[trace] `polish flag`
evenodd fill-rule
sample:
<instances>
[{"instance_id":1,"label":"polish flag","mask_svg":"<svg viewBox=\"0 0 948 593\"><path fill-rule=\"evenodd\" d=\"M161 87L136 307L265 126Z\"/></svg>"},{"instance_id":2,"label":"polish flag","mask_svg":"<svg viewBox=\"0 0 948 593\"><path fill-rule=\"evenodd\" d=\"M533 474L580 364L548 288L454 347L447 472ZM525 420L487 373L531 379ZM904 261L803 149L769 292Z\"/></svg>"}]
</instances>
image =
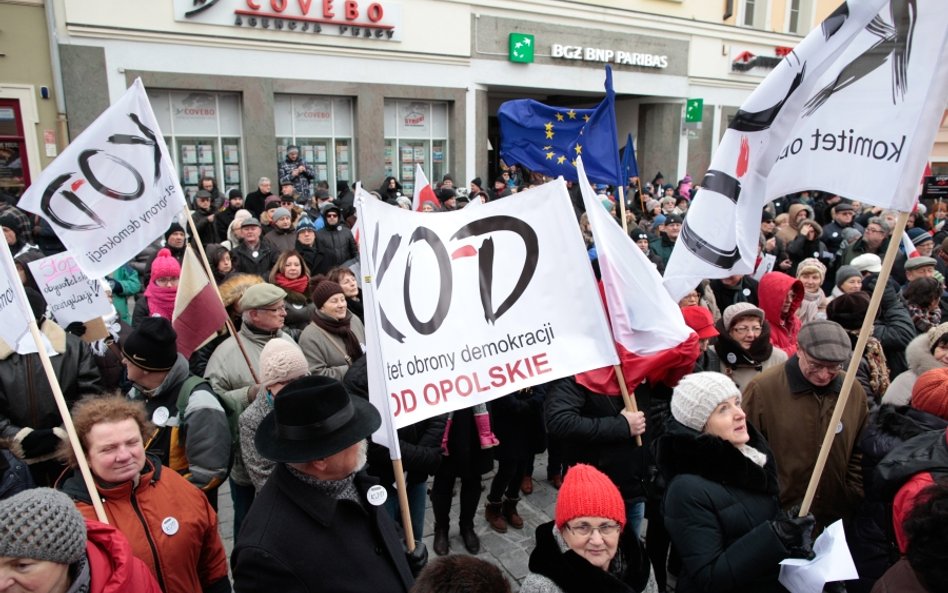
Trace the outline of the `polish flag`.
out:
<instances>
[{"instance_id":1,"label":"polish flag","mask_svg":"<svg viewBox=\"0 0 948 593\"><path fill-rule=\"evenodd\" d=\"M625 379L630 392L644 380L673 387L685 375L691 372L699 354L699 337L686 325L680 308L663 286L661 276L641 250L603 208L586 177L581 158L577 158L579 183L594 239L601 275L601 289ZM604 367L577 375L577 382L595 392L611 394L620 392L614 367Z\"/></svg>"},{"instance_id":2,"label":"polish flag","mask_svg":"<svg viewBox=\"0 0 948 593\"><path fill-rule=\"evenodd\" d=\"M416 211L422 211L425 202L431 202L436 209L440 209L441 204L434 192L432 187L421 167L420 164L416 164L416 168L414 182L414 190L412 204L412 209Z\"/></svg>"},{"instance_id":3,"label":"polish flag","mask_svg":"<svg viewBox=\"0 0 948 593\"><path fill-rule=\"evenodd\" d=\"M912 240L907 233L902 233L901 237L903 250L904 250L907 258L919 257L920 253L917 249Z\"/></svg>"},{"instance_id":4,"label":"polish flag","mask_svg":"<svg viewBox=\"0 0 948 593\"><path fill-rule=\"evenodd\" d=\"M184 255L179 283L172 318L173 327L178 336L177 349L186 358L190 358L191 354L213 338L226 321L227 313L219 295L215 284L209 280L207 275L197 256L189 244Z\"/></svg>"}]
</instances>

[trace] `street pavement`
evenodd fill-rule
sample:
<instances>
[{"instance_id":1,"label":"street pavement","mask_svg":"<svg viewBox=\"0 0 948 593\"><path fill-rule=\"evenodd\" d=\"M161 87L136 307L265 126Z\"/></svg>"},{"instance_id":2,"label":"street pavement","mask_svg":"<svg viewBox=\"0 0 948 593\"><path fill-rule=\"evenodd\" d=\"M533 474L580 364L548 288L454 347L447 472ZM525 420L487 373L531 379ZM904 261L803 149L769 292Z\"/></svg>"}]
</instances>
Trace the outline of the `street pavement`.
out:
<instances>
[{"instance_id":1,"label":"street pavement","mask_svg":"<svg viewBox=\"0 0 948 593\"><path fill-rule=\"evenodd\" d=\"M537 455L534 473L534 489L531 495L522 495L518 510L524 520L524 528L520 530L509 528L506 534L499 534L491 529L484 518L483 505L493 472L485 475L482 481L484 489L481 499L481 506L475 518L475 530L481 541L481 549L477 557L499 566L511 582L513 593L519 592L519 586L529 572L528 566L529 556L534 546L534 534L538 526L552 520L554 516L557 491L546 479L546 454ZM233 508L228 488L225 484L219 491L219 515L220 531L229 557L233 547ZM460 537L458 525L458 497L455 496L452 507L450 533L450 554L468 554ZM434 517L429 502L426 512L425 528L422 540L428 548L429 559L437 558L432 549ZM657 588L652 577L645 592L656 593Z\"/></svg>"}]
</instances>

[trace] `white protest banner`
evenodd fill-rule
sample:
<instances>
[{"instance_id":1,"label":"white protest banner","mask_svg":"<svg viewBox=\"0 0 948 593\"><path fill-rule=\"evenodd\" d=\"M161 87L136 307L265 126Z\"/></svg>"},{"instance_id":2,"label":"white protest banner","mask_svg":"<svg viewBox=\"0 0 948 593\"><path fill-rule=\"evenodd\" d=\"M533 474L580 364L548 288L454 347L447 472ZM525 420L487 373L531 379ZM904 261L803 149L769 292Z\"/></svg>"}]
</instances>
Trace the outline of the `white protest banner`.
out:
<instances>
[{"instance_id":1,"label":"white protest banner","mask_svg":"<svg viewBox=\"0 0 948 593\"><path fill-rule=\"evenodd\" d=\"M368 365L384 378L384 391L395 429L457 409L466 408L530 386L593 369L616 364L618 360L584 244L578 230L564 180L560 179L476 209L439 213L420 213L391 207L370 197L357 200L362 227L363 285L375 314L367 316ZM380 390L369 387L374 400Z\"/></svg>"},{"instance_id":2,"label":"white protest banner","mask_svg":"<svg viewBox=\"0 0 948 593\"><path fill-rule=\"evenodd\" d=\"M62 242L74 256L79 267L90 277L103 277L119 267L164 233L185 204L178 177L141 82L138 78L127 92L77 137L31 186L18 202L20 207L43 217L49 222Z\"/></svg>"},{"instance_id":3,"label":"white protest banner","mask_svg":"<svg viewBox=\"0 0 948 593\"><path fill-rule=\"evenodd\" d=\"M11 349L15 349L21 338L29 332L28 321L33 316L24 298L17 294L23 295L22 283L8 245L4 242L0 256L0 337Z\"/></svg>"},{"instance_id":4,"label":"white protest banner","mask_svg":"<svg viewBox=\"0 0 948 593\"><path fill-rule=\"evenodd\" d=\"M103 316L111 312L111 305L105 294L100 281L88 279L68 251L30 262L29 267L56 323L63 327L75 321L84 322Z\"/></svg>"},{"instance_id":5,"label":"white protest banner","mask_svg":"<svg viewBox=\"0 0 948 593\"><path fill-rule=\"evenodd\" d=\"M783 59L743 104L725 132L689 211L664 275L664 284L674 299L682 298L704 278L722 278L734 274L751 274L757 253L761 210L767 201L796 191L818 189L886 208L910 211L921 173L934 141L948 96L948 13L942 0L850 0L831 14Z\"/></svg>"}]
</instances>

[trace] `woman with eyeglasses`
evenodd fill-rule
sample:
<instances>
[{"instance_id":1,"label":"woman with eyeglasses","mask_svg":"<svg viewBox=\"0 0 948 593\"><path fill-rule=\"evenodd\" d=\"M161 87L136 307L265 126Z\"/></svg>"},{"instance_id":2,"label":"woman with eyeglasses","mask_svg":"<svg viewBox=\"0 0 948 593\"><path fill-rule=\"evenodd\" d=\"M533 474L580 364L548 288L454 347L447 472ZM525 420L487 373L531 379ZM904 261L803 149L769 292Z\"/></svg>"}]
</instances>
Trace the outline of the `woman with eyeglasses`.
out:
<instances>
[{"instance_id":1,"label":"woman with eyeglasses","mask_svg":"<svg viewBox=\"0 0 948 593\"><path fill-rule=\"evenodd\" d=\"M171 251L163 247L157 254L151 265L149 283L142 296L137 299L132 316L132 325L137 326L142 319L153 316L160 316L171 321L181 272L180 264L172 255Z\"/></svg>"},{"instance_id":2,"label":"woman with eyeglasses","mask_svg":"<svg viewBox=\"0 0 948 593\"><path fill-rule=\"evenodd\" d=\"M618 489L607 476L592 466L578 463L568 470L557 498L554 521L540 525L536 530L536 546L531 553L529 563L530 572L521 585L520 593L585 593L593 591L624 592L642 592L649 581L650 565L637 536L631 529L625 531L626 515L623 499Z\"/></svg>"},{"instance_id":3,"label":"woman with eyeglasses","mask_svg":"<svg viewBox=\"0 0 948 593\"><path fill-rule=\"evenodd\" d=\"M749 303L737 303L727 307L715 326L719 334L713 347L720 361L720 372L726 375L741 389L763 370L783 363L789 358L783 350L774 346L771 340L771 327L765 316L763 310Z\"/></svg>"},{"instance_id":4,"label":"woman with eyeglasses","mask_svg":"<svg viewBox=\"0 0 948 593\"><path fill-rule=\"evenodd\" d=\"M758 593L786 591L778 582L780 560L787 558L812 558L811 530L814 524L813 516L800 517L779 511L778 481L774 458L764 437L749 423L741 405L741 393L732 381L721 373L703 372L685 376L675 388L671 400L671 418L657 444L658 465L668 484L664 500L664 523L683 562L675 590L679 593L702 591L739 591L743 593Z\"/></svg>"}]
</instances>

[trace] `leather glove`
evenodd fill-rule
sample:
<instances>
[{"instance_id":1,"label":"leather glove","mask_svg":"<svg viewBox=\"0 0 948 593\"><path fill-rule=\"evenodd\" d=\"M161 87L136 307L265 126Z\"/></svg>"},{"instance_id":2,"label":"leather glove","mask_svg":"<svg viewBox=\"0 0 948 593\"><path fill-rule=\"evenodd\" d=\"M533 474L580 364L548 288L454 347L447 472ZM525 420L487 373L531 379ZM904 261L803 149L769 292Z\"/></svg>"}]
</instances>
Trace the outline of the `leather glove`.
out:
<instances>
[{"instance_id":1,"label":"leather glove","mask_svg":"<svg viewBox=\"0 0 948 593\"><path fill-rule=\"evenodd\" d=\"M110 288L114 296L115 295L121 295L124 293L124 289L121 283L119 283L113 279L109 279Z\"/></svg>"},{"instance_id":2,"label":"leather glove","mask_svg":"<svg viewBox=\"0 0 948 593\"><path fill-rule=\"evenodd\" d=\"M41 456L53 452L58 446L61 440L51 429L35 429L23 438L21 443L24 453L27 458L32 458Z\"/></svg>"},{"instance_id":3,"label":"leather glove","mask_svg":"<svg viewBox=\"0 0 948 593\"><path fill-rule=\"evenodd\" d=\"M781 516L771 522L772 528L780 541L788 551L791 558L800 558L811 560L815 557L812 547L813 543L812 532L815 520L812 514L801 517L781 514Z\"/></svg>"},{"instance_id":4,"label":"leather glove","mask_svg":"<svg viewBox=\"0 0 948 593\"><path fill-rule=\"evenodd\" d=\"M428 562L428 552L424 543L420 541L416 541L414 550L410 553L406 551L406 557L413 576L417 577Z\"/></svg>"},{"instance_id":5,"label":"leather glove","mask_svg":"<svg viewBox=\"0 0 948 593\"><path fill-rule=\"evenodd\" d=\"M86 333L87 329L83 322L78 321L74 321L66 326L65 330L70 333L78 337L82 337Z\"/></svg>"}]
</instances>

